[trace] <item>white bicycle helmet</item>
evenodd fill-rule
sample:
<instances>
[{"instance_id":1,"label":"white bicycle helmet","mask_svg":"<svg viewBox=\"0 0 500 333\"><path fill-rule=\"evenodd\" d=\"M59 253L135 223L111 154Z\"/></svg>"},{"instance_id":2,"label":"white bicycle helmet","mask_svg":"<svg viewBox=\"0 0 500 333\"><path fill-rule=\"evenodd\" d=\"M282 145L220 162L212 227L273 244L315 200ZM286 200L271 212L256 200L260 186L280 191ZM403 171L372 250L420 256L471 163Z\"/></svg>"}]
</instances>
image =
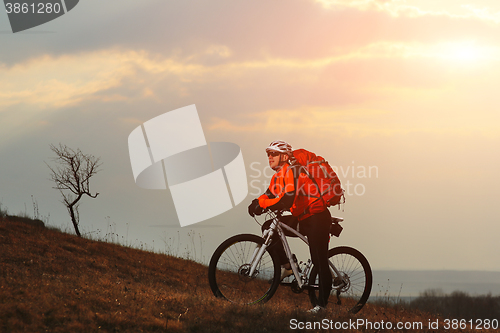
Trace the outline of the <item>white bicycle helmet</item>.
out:
<instances>
[{"instance_id":1,"label":"white bicycle helmet","mask_svg":"<svg viewBox=\"0 0 500 333\"><path fill-rule=\"evenodd\" d=\"M266 148L266 152L274 152L272 151L278 152L289 155L290 157L292 154L292 146L286 142L281 140L277 140L270 143L270 145Z\"/></svg>"}]
</instances>

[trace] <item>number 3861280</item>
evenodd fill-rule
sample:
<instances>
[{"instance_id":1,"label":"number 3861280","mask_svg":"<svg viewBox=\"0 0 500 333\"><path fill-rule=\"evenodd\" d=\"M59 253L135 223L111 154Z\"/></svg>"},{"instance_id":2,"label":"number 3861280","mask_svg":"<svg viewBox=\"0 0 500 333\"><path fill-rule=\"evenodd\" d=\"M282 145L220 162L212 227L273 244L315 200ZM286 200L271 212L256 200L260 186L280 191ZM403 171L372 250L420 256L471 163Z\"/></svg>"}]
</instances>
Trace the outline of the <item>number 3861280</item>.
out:
<instances>
[{"instance_id":1,"label":"number 3861280","mask_svg":"<svg viewBox=\"0 0 500 333\"><path fill-rule=\"evenodd\" d=\"M56 4L48 3L36 3L38 4L32 3L31 4L25 3L5 3L7 13L10 14L12 13L17 14L45 14L60 13L62 9L60 3L54 3Z\"/></svg>"}]
</instances>

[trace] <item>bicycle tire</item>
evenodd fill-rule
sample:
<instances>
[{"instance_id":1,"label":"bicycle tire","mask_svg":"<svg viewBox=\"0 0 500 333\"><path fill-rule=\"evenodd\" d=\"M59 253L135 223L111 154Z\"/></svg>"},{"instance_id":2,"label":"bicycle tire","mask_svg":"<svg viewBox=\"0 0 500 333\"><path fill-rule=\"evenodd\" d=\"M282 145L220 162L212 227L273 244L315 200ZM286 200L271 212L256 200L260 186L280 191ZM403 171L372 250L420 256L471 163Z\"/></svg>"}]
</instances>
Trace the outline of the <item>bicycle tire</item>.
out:
<instances>
[{"instance_id":1,"label":"bicycle tire","mask_svg":"<svg viewBox=\"0 0 500 333\"><path fill-rule=\"evenodd\" d=\"M367 301L371 291L373 280L372 272L368 261L363 254L354 248L341 246L329 250L328 256L331 263L333 263L339 272L348 278L349 282L347 286L335 286L338 282L332 277L332 289L330 298L343 296L341 301L347 308L349 312L354 314L360 311ZM310 285L317 285L318 279L318 268L313 266L309 277ZM318 288L311 288L309 291L309 297L313 306L317 305L318 293ZM331 269L333 277L335 273Z\"/></svg>"},{"instance_id":2,"label":"bicycle tire","mask_svg":"<svg viewBox=\"0 0 500 333\"><path fill-rule=\"evenodd\" d=\"M280 283L279 278L280 278L281 270L278 258L274 252L265 251L253 276L249 278L248 273L250 265L250 261L254 250L264 244L264 239L258 236L250 234L241 234L229 238L220 245L215 251L210 260L208 274L209 283L212 291L216 297L222 298L238 304L248 304L265 303L273 296Z\"/></svg>"}]
</instances>

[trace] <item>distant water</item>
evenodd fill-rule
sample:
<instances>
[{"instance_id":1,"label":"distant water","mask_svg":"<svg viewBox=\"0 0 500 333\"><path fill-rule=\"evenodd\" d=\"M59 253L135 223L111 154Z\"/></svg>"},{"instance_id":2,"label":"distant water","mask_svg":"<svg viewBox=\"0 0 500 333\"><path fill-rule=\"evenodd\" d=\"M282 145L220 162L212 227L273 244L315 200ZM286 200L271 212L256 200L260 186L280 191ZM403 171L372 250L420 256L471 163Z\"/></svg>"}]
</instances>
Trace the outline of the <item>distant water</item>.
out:
<instances>
[{"instance_id":1,"label":"distant water","mask_svg":"<svg viewBox=\"0 0 500 333\"><path fill-rule=\"evenodd\" d=\"M455 291L460 291L465 292L472 296L485 295L491 293L492 296L500 296L500 272L476 271L407 271L385 270L373 271L374 280L371 295L371 300L381 297L399 298L406 301L417 298L423 292L430 289L436 289L441 291L447 295Z\"/></svg>"}]
</instances>

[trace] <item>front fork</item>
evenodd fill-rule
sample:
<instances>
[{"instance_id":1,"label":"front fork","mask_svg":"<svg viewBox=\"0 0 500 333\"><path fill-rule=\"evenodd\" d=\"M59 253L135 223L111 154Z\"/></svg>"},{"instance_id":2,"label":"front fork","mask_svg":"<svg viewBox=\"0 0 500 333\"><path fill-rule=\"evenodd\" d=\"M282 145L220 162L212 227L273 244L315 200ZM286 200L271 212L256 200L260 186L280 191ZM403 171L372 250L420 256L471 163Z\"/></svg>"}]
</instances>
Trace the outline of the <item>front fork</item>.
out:
<instances>
[{"instance_id":1,"label":"front fork","mask_svg":"<svg viewBox=\"0 0 500 333\"><path fill-rule=\"evenodd\" d=\"M270 245L272 236L274 232L273 230L269 229L268 229L264 231L263 237L266 241L260 247L256 247L253 253L250 261L251 265L249 275L249 277L253 277L257 268L258 263L259 263L262 256L269 245Z\"/></svg>"}]
</instances>

